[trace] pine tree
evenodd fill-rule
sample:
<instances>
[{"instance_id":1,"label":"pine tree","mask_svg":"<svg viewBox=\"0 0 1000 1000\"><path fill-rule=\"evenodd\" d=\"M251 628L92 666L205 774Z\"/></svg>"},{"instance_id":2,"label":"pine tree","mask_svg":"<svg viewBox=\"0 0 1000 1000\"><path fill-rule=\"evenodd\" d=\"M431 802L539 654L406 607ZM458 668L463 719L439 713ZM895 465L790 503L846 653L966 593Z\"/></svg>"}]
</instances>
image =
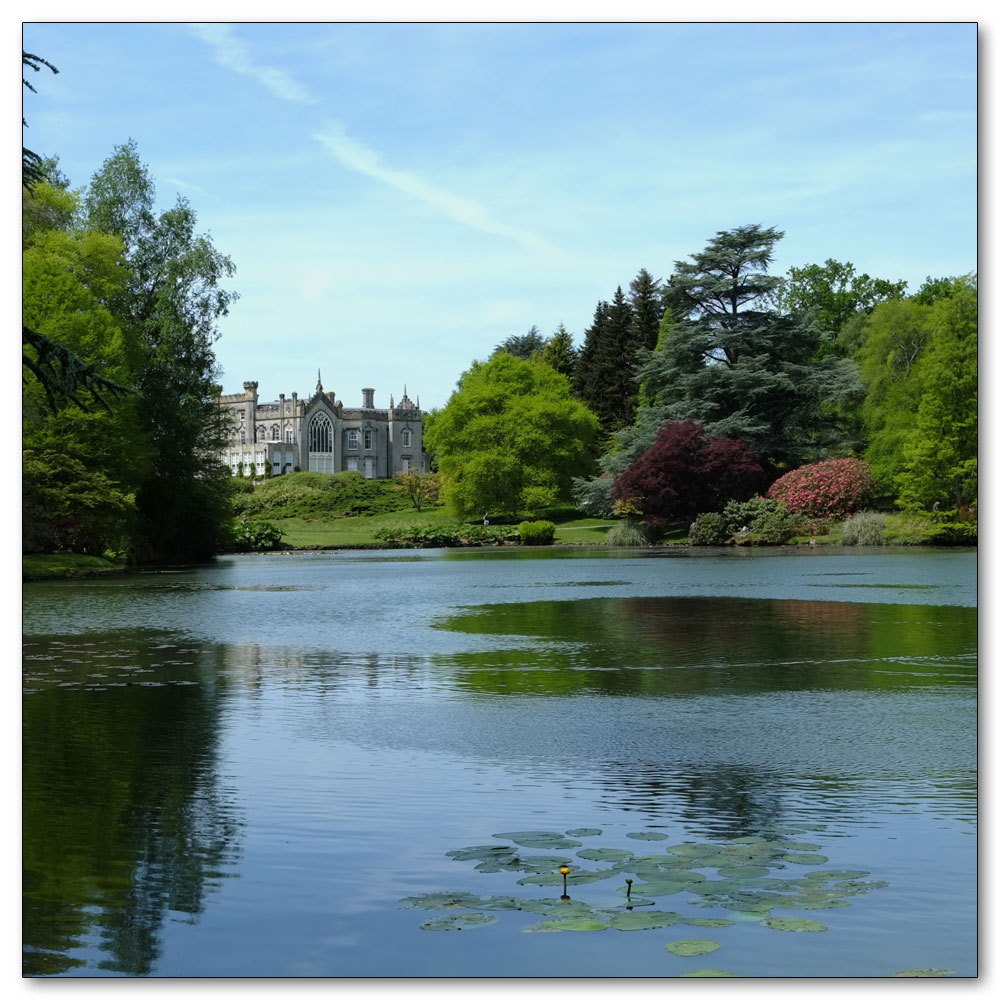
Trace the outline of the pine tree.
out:
<instances>
[{"instance_id":1,"label":"pine tree","mask_svg":"<svg viewBox=\"0 0 1000 1000\"><path fill-rule=\"evenodd\" d=\"M629 299L633 312L633 321L635 326L634 339L637 345L648 350L654 350L657 344L660 325L664 312L662 283L643 268L630 283Z\"/></svg>"},{"instance_id":2,"label":"pine tree","mask_svg":"<svg viewBox=\"0 0 1000 1000\"><path fill-rule=\"evenodd\" d=\"M578 350L574 347L572 336L561 322L557 329L546 342L541 354L541 360L554 369L572 380L575 372L578 356Z\"/></svg>"}]
</instances>

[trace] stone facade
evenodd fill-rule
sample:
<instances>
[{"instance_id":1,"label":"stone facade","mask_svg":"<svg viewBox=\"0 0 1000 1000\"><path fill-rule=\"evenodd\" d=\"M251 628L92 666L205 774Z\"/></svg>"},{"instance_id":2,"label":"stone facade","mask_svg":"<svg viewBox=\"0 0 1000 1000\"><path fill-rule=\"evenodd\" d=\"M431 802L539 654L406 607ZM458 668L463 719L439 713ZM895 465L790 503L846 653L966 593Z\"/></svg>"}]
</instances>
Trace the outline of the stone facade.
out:
<instances>
[{"instance_id":1,"label":"stone facade","mask_svg":"<svg viewBox=\"0 0 1000 1000\"><path fill-rule=\"evenodd\" d=\"M405 392L397 405L391 398L388 409L375 408L373 388L362 389L362 406L348 409L332 392L324 392L320 377L310 399L300 399L297 393L281 394L276 402L261 402L256 381L244 382L244 393L218 396L217 403L227 412L228 441L220 456L234 475L251 475L251 464L259 476L268 464L274 476L299 469L327 473L356 470L368 478L390 478L401 472L423 472L430 468L422 444L422 414L418 402L414 405Z\"/></svg>"}]
</instances>

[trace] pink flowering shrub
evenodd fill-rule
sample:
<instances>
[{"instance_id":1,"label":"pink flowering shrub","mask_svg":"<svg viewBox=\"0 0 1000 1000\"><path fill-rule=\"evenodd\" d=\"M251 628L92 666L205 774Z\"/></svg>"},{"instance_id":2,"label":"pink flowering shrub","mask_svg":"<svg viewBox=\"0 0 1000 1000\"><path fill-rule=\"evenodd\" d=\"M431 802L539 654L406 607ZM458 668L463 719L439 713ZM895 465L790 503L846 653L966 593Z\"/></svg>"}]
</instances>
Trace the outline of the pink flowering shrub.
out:
<instances>
[{"instance_id":1,"label":"pink flowering shrub","mask_svg":"<svg viewBox=\"0 0 1000 1000\"><path fill-rule=\"evenodd\" d=\"M843 518L862 508L869 501L873 487L873 481L868 464L858 458L845 458L825 461L800 467L784 475L769 488L768 497L783 501L790 509L815 518Z\"/></svg>"}]
</instances>

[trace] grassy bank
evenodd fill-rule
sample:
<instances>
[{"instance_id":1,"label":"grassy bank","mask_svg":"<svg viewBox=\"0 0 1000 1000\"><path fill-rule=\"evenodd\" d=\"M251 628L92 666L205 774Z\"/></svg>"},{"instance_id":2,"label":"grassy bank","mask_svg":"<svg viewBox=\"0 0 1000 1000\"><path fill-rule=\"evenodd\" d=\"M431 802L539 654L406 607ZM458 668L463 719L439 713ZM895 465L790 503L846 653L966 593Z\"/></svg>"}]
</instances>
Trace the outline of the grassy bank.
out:
<instances>
[{"instance_id":1,"label":"grassy bank","mask_svg":"<svg viewBox=\"0 0 1000 1000\"><path fill-rule=\"evenodd\" d=\"M124 564L108 560L100 557L68 553L28 555L22 556L22 580L31 581L89 576L122 571L126 568Z\"/></svg>"}]
</instances>

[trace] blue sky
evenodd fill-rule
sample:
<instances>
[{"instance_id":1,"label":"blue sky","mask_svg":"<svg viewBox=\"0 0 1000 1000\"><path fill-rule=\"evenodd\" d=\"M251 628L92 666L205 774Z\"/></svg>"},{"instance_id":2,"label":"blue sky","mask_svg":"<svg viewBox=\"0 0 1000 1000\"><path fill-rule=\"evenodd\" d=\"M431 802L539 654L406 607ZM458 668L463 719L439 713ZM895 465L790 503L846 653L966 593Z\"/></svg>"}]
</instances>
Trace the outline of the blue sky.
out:
<instances>
[{"instance_id":1,"label":"blue sky","mask_svg":"<svg viewBox=\"0 0 1000 1000\"><path fill-rule=\"evenodd\" d=\"M461 372L508 336L537 325L546 336L563 322L580 345L596 305L645 268L661 279L720 230L754 222L784 230L773 271L836 258L880 278L905 279L914 291L925 277L973 272L977 265L977 30L975 24L707 24L337 24L27 23L23 46L53 63L61 72L32 75L38 94L24 93L25 145L56 156L75 187L84 185L116 145L133 138L156 183L160 208L185 195L218 248L234 259L239 300L222 323L217 352L227 393L255 378L263 397L312 392L319 367L326 387L349 405L360 404L362 386L375 386L377 406L407 391L427 409L445 404Z\"/></svg>"}]
</instances>

